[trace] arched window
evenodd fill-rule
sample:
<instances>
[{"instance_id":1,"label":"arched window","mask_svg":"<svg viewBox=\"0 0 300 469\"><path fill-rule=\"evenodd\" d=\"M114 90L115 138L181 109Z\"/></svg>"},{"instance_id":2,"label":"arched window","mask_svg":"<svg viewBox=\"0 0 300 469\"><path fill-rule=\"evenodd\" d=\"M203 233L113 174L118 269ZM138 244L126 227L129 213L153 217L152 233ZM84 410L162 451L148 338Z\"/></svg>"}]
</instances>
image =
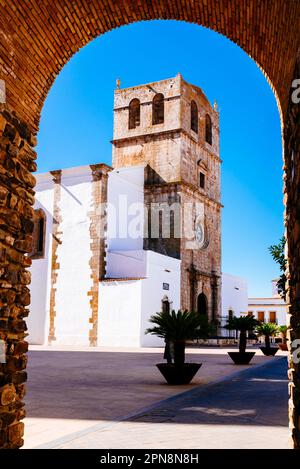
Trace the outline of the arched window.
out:
<instances>
[{"instance_id":1,"label":"arched window","mask_svg":"<svg viewBox=\"0 0 300 469\"><path fill-rule=\"evenodd\" d=\"M199 314L207 316L208 312L207 299L205 294L203 293L202 293L198 295L197 304L197 310Z\"/></svg>"},{"instance_id":2,"label":"arched window","mask_svg":"<svg viewBox=\"0 0 300 469\"><path fill-rule=\"evenodd\" d=\"M45 241L46 221L46 217L45 212L41 209L36 209L34 212L34 226L32 236L33 240L32 241L32 250L30 254L30 258L39 258L44 257L45 249Z\"/></svg>"},{"instance_id":3,"label":"arched window","mask_svg":"<svg viewBox=\"0 0 300 469\"><path fill-rule=\"evenodd\" d=\"M154 96L152 103L152 123L153 125L160 124L164 122L164 95L160 93Z\"/></svg>"},{"instance_id":4,"label":"arched window","mask_svg":"<svg viewBox=\"0 0 300 469\"><path fill-rule=\"evenodd\" d=\"M207 114L205 118L205 138L206 142L212 145L212 124L210 116Z\"/></svg>"},{"instance_id":5,"label":"arched window","mask_svg":"<svg viewBox=\"0 0 300 469\"><path fill-rule=\"evenodd\" d=\"M196 133L198 133L198 109L197 105L195 101L191 101L191 107L190 105L191 115L191 129Z\"/></svg>"},{"instance_id":6,"label":"arched window","mask_svg":"<svg viewBox=\"0 0 300 469\"><path fill-rule=\"evenodd\" d=\"M140 124L140 103L139 99L135 98L129 103L129 118L128 125L129 129L133 129L139 126Z\"/></svg>"}]
</instances>

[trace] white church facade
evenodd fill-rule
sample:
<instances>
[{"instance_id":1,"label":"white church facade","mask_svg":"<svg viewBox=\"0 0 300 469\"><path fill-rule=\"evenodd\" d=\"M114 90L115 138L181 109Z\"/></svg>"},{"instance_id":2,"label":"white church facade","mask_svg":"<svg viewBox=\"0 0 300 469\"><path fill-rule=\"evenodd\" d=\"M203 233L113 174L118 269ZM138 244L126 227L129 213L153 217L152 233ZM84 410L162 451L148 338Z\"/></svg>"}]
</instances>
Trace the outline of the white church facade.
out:
<instances>
[{"instance_id":1,"label":"white church facade","mask_svg":"<svg viewBox=\"0 0 300 469\"><path fill-rule=\"evenodd\" d=\"M42 210L44 214L44 246L42 256L34 256L31 268L32 278L32 296L31 315L28 319L29 343L36 344L54 343L58 345L91 345L91 330L97 338L93 345L124 346L132 346L136 347L161 344L160 340L144 334L150 315L161 310L164 301L168 301L173 309L180 309L180 260L143 248L143 216L134 214L126 219L128 210L141 202L143 207L144 165L114 170L101 165L110 204L103 208L109 212L102 215L100 208L96 213L99 223L95 228L96 235L92 233L93 227L95 185L103 183L92 179L95 168L90 166L61 170L58 197L56 187L57 182L51 173L39 175L37 184L36 205L37 211ZM99 245L95 252L103 258L95 259L93 245L100 237L101 215L107 220L104 229L105 241L103 251ZM132 220L140 224L135 237L129 237L127 231L121 233L127 223L129 227ZM97 279L96 291L94 290L93 273L94 269L101 269L101 263L105 264L105 274ZM125 201L127 205L122 216L120 205ZM59 230L52 229L59 220ZM94 322L93 313L96 317L96 329L93 330ZM94 302L98 302L96 311L93 310ZM124 227L118 226L123 221Z\"/></svg>"},{"instance_id":2,"label":"white church facade","mask_svg":"<svg viewBox=\"0 0 300 469\"><path fill-rule=\"evenodd\" d=\"M150 316L159 311L179 308L192 310L207 316L208 320L222 326L230 314L240 315L248 310L247 285L243 279L221 273L221 208L220 195L221 161L219 155L219 117L216 106L212 107L200 88L189 84L178 74L175 78L115 91L114 104L114 126L112 166L103 163L54 171L37 175L36 197L31 270L31 313L28 319L29 343L84 346L130 346L134 347L163 345L163 341L151 335L145 335ZM229 335L221 326L220 333Z\"/></svg>"}]
</instances>

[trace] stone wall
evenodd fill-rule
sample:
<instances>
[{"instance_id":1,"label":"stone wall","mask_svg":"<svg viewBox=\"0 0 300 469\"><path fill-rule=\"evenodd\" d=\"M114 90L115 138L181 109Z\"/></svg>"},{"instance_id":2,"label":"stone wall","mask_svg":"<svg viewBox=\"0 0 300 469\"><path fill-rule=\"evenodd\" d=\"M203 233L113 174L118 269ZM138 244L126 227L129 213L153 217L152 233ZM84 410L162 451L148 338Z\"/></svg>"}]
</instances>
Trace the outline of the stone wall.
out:
<instances>
[{"instance_id":1,"label":"stone wall","mask_svg":"<svg viewBox=\"0 0 300 469\"><path fill-rule=\"evenodd\" d=\"M144 163L148 164L152 169L152 178L153 182L174 182L180 180L180 160L181 156L180 149L180 143L181 133L176 130L165 132L158 132L150 136L148 135L133 138L129 137L121 140L114 140L113 153L113 167L116 168L120 167L140 165Z\"/></svg>"},{"instance_id":2,"label":"stone wall","mask_svg":"<svg viewBox=\"0 0 300 469\"><path fill-rule=\"evenodd\" d=\"M287 299L290 327L288 334L290 341L299 340L290 347L291 353L300 347L300 261L300 182L300 115L299 90L296 94L293 86L291 90L289 107L284 129L285 176L285 181L284 188L286 208L285 213L285 222L288 246L287 245L288 268L287 276L288 280L288 292ZM300 449L300 365L290 353L289 360L289 393L290 397L289 404L289 411L292 446L296 448ZM297 62L294 74L294 79L300 79L300 48L298 52Z\"/></svg>"},{"instance_id":3,"label":"stone wall","mask_svg":"<svg viewBox=\"0 0 300 469\"><path fill-rule=\"evenodd\" d=\"M33 211L35 178L30 174L36 170L36 154L33 148L36 143L35 137L7 106L0 104L0 340L4 341L6 346L6 363L0 363L0 448L19 448L23 443L22 439L24 426L21 421L25 415L23 399L25 394L26 369L27 359L26 354L28 346L25 340L27 327L24 319L29 314L30 294L28 286L30 282L30 274L26 269L32 262L24 253L31 251L33 223Z\"/></svg>"},{"instance_id":4,"label":"stone wall","mask_svg":"<svg viewBox=\"0 0 300 469\"><path fill-rule=\"evenodd\" d=\"M181 259L181 307L185 309L196 310L197 306L197 298L200 293L205 293L208 301L208 314L211 319L221 314L221 204L212 200L208 200L192 185L178 182L165 184L145 185L145 202L149 214L153 203L161 207L163 216L167 218L166 225L170 219L170 212L174 203L181 203L181 208L178 221L180 226L180 233L184 235L184 226L193 224L194 214L191 219L185 218L190 216L184 210L187 204L199 203L204 205L205 221L209 243L203 250L189 247L190 238L184 236L180 238L174 236L175 232L171 226L171 237L164 238L161 232L159 237L151 237L151 217L148 217L148 235L144 240L144 248L166 255ZM192 274L191 269L194 269Z\"/></svg>"},{"instance_id":5,"label":"stone wall","mask_svg":"<svg viewBox=\"0 0 300 469\"><path fill-rule=\"evenodd\" d=\"M176 234L175 220L177 219L180 230L181 220L180 205L181 199L180 195L181 191L181 183L148 184L146 179L144 196L145 200L145 206L147 209L147 216L146 225L147 229L144 240L144 249L154 251L158 253L180 259L181 253L181 240ZM162 231L162 225L171 230L168 237ZM156 234L153 225L155 223L160 225L161 231ZM179 210L172 213L172 207L178 206ZM161 211L161 215L159 215L158 211ZM173 219L169 218L173 216Z\"/></svg>"},{"instance_id":6,"label":"stone wall","mask_svg":"<svg viewBox=\"0 0 300 469\"><path fill-rule=\"evenodd\" d=\"M214 319L221 314L221 204L208 199L194 187L190 185L182 184L181 200L184 207L189 203L195 203L204 204L204 209L207 243L203 248L189 248L189 240L183 237L181 241L181 258L182 262L181 267L182 274L181 281L181 301L182 307L192 310L196 310L197 306L197 298L199 294L203 292L206 296L208 301L208 315L210 319ZM192 222L185 220L184 225L189 224ZM214 289L217 282L218 288Z\"/></svg>"},{"instance_id":7,"label":"stone wall","mask_svg":"<svg viewBox=\"0 0 300 469\"><path fill-rule=\"evenodd\" d=\"M155 82L122 89L116 89L114 96L114 140L120 140L124 138L142 137L153 134L170 131L179 128L181 124L180 101L182 78L179 73L176 77ZM152 125L152 108L153 98L158 94L163 94L164 98L164 122ZM134 128L130 129L128 124L129 104L134 99L140 100L140 124ZM113 166L117 167L117 162L113 161Z\"/></svg>"},{"instance_id":8,"label":"stone wall","mask_svg":"<svg viewBox=\"0 0 300 469\"><path fill-rule=\"evenodd\" d=\"M152 178L156 175L156 179L151 182L171 182L180 180L180 142L181 134L180 130L181 124L181 74L169 79L125 89L119 89L115 91L114 104L114 125L113 156L112 163L114 168L138 165L145 163L149 165L153 173ZM164 123L152 125L152 107L153 99L158 93L162 93L164 97ZM129 129L129 105L132 99L138 99L140 103L140 125L133 129ZM149 181L149 174L147 180Z\"/></svg>"},{"instance_id":9,"label":"stone wall","mask_svg":"<svg viewBox=\"0 0 300 469\"><path fill-rule=\"evenodd\" d=\"M51 279L50 296L49 319L49 332L48 341L50 345L56 339L55 334L56 299L57 285L57 281L60 265L58 259L58 248L61 243L61 238L62 232L61 223L62 219L60 207L61 191L61 182L62 170L51 171L54 183L53 208L52 239L51 268Z\"/></svg>"},{"instance_id":10,"label":"stone wall","mask_svg":"<svg viewBox=\"0 0 300 469\"><path fill-rule=\"evenodd\" d=\"M208 315L212 319L221 314L221 290L220 286L221 266L221 212L220 195L221 161L219 157L219 114L216 106L212 107L202 90L198 87L185 81L179 73L176 77L156 82L115 91L114 116L113 167L145 164L145 203L148 209L148 232L144 240L144 248L166 255L181 259L181 307L185 309L196 309L198 294L204 292L207 298L208 306ZM192 238L186 239L185 227L191 228L188 236L194 235L196 212L191 219L185 218L187 206L196 203L203 206L206 227L209 243L204 249L191 248L188 243ZM161 205L156 211L161 211L160 225L164 226L172 224L170 217L170 207L175 203L181 203L180 213L174 214L174 221L178 220L180 234L174 234L172 225L170 232L171 236L165 233L156 233L153 237L151 218L156 215L153 211L153 204ZM156 93L162 93L164 97L164 122L154 126L152 122L152 100ZM138 99L141 107L140 122L136 128L129 128L129 105L132 99ZM212 143L207 143L205 136L205 119L209 114L212 124ZM197 133L191 127L191 102L197 106L196 119L198 129ZM199 187L200 172L205 175L205 184L203 188ZM191 268L195 279L191 277Z\"/></svg>"},{"instance_id":11,"label":"stone wall","mask_svg":"<svg viewBox=\"0 0 300 469\"><path fill-rule=\"evenodd\" d=\"M107 192L108 174L111 168L104 164L91 165L92 175L92 204L93 210L89 213L90 221L90 245L92 254L89 262L91 274L92 283L90 291L87 293L90 297L90 303L91 315L89 320L91 325L89 336L90 346L98 346L98 327L99 291L99 281L104 278L105 272L105 236L107 226L105 208L107 201Z\"/></svg>"},{"instance_id":12,"label":"stone wall","mask_svg":"<svg viewBox=\"0 0 300 469\"><path fill-rule=\"evenodd\" d=\"M206 147L203 141L198 143L190 139L187 135L183 135L181 142L181 178L192 186L197 187L200 192L208 199L217 203L220 203L221 195L220 183L221 179L221 161L218 154L214 153L207 143ZM205 189L201 189L199 186L199 178L200 172L205 173Z\"/></svg>"}]
</instances>

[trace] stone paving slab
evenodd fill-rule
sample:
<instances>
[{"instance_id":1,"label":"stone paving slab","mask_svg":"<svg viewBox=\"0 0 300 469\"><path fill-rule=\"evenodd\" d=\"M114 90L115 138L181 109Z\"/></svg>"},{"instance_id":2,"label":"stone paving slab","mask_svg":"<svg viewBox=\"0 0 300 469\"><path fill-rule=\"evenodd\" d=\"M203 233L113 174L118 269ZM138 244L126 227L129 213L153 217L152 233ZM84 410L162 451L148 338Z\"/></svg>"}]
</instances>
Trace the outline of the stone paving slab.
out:
<instances>
[{"instance_id":1,"label":"stone paving slab","mask_svg":"<svg viewBox=\"0 0 300 469\"><path fill-rule=\"evenodd\" d=\"M28 371L29 375L26 400L28 418L25 419L25 448L51 445L57 439L98 430L103 429L162 400L222 378L247 367L235 367L226 353L233 349L221 348L210 348L188 349L187 360L204 363L192 385L184 386L167 386L154 364L161 361L163 349L112 349L104 348L75 350L69 347L53 348L30 347ZM270 360L258 351L250 368L258 364L266 363Z\"/></svg>"},{"instance_id":2,"label":"stone paving slab","mask_svg":"<svg viewBox=\"0 0 300 469\"><path fill-rule=\"evenodd\" d=\"M103 428L90 431L83 435L78 435L64 443L57 440L52 447L63 449L77 448L110 449L118 448L123 449L139 448L148 449L237 449L287 449L289 437L287 407L288 398L287 387L287 363L285 358L275 358L262 366L249 369L222 381L201 387L164 401L156 406L151 410L143 412L124 421Z\"/></svg>"}]
</instances>

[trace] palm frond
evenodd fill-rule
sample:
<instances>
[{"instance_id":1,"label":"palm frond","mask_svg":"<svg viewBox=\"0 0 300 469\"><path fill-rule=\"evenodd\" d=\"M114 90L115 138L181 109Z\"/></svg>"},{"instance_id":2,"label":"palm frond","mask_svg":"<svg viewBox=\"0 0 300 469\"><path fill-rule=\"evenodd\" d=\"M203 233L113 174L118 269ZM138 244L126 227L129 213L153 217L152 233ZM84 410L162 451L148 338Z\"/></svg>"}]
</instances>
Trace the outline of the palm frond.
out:
<instances>
[{"instance_id":1,"label":"palm frond","mask_svg":"<svg viewBox=\"0 0 300 469\"><path fill-rule=\"evenodd\" d=\"M180 311L174 311L168 312L160 312L150 317L150 322L156 326L147 329L145 333L155 335L171 341L182 340L190 340L199 338L205 336L206 332L205 326L203 322L203 318L197 313L179 310Z\"/></svg>"},{"instance_id":2,"label":"palm frond","mask_svg":"<svg viewBox=\"0 0 300 469\"><path fill-rule=\"evenodd\" d=\"M263 336L275 336L278 331L278 326L274 323L261 323L256 327L255 331L258 335Z\"/></svg>"},{"instance_id":3,"label":"palm frond","mask_svg":"<svg viewBox=\"0 0 300 469\"><path fill-rule=\"evenodd\" d=\"M226 325L225 326L226 329L230 330L249 331L253 331L259 323L253 316L242 316L238 317L234 316L234 317L228 320Z\"/></svg>"}]
</instances>

